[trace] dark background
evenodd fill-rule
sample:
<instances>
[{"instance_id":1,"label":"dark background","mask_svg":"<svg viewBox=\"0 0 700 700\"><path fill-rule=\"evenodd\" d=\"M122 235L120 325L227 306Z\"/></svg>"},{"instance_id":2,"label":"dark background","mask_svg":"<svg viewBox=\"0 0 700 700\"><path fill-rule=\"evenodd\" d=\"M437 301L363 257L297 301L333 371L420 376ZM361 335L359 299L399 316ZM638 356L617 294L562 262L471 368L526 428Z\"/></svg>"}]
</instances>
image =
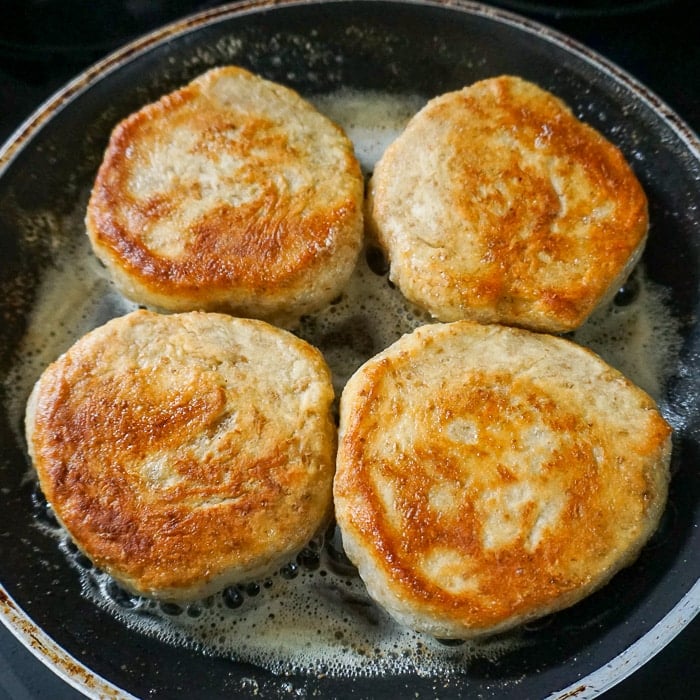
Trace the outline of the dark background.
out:
<instances>
[{"instance_id":1,"label":"dark background","mask_svg":"<svg viewBox=\"0 0 700 700\"><path fill-rule=\"evenodd\" d=\"M0 143L4 142L41 103L76 74L129 39L183 15L222 3L191 0L110 0L94 1L72 0L5 0L0 28ZM695 0L584 0L577 2L496 0L490 3L512 10L566 33L619 65L655 92L692 127L696 134L700 132L700 47ZM624 700L650 697L681 698L700 698L700 618L689 625L665 650L625 681L604 695L607 700ZM82 697L38 661L0 623L0 700L33 700L40 697L55 700L73 700Z\"/></svg>"}]
</instances>

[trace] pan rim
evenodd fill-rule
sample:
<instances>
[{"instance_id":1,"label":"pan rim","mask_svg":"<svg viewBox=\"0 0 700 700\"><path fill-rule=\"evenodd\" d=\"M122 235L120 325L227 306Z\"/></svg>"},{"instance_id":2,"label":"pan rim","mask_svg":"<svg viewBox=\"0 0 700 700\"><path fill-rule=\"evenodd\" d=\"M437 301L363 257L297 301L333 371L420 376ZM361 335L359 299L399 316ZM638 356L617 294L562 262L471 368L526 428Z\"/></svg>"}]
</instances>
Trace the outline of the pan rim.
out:
<instances>
[{"instance_id":1,"label":"pan rim","mask_svg":"<svg viewBox=\"0 0 700 700\"><path fill-rule=\"evenodd\" d=\"M67 104L116 71L166 42L231 18L282 7L371 3L375 0L242 0L199 12L156 29L126 44L82 72L51 96L21 123L0 149L0 179L12 162L49 120ZM504 9L468 0L383 0L388 4L438 7L505 24L552 44L579 58L626 89L670 127L695 160L700 161L700 139L679 115L663 100L626 71L593 50L560 32ZM568 686L549 695L549 699L564 698L575 692L579 700L591 698L613 687L639 669L667 646L700 612L700 580L698 580L663 618L634 643L603 666ZM89 697L135 698L93 671L61 647L25 613L0 582L0 620L31 653L71 686Z\"/></svg>"},{"instance_id":2,"label":"pan rim","mask_svg":"<svg viewBox=\"0 0 700 700\"><path fill-rule=\"evenodd\" d=\"M373 3L377 0L240 0L196 13L153 30L127 43L81 72L37 107L15 130L0 148L0 177L22 148L46 122L68 102L78 98L80 94L118 69L123 64L134 60L169 39L175 38L238 15L254 14L264 9L312 5L352 4ZM382 0L385 4L428 6L452 10L506 24L547 41L588 63L628 89L667 124L689 149L696 159L700 160L700 138L678 113L660 97L629 73L594 50L562 32L507 10L471 0Z\"/></svg>"}]
</instances>

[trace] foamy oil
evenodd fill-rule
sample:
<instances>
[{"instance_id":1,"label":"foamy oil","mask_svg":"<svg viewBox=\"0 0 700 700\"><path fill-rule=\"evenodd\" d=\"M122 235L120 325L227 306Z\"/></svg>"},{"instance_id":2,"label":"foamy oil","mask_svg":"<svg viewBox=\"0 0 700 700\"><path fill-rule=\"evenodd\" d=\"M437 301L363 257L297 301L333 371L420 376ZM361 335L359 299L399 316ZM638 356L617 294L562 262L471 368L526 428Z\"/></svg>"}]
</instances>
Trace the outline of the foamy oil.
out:
<instances>
[{"instance_id":1,"label":"foamy oil","mask_svg":"<svg viewBox=\"0 0 700 700\"><path fill-rule=\"evenodd\" d=\"M34 491L38 526L55 539L80 577L82 594L132 630L177 645L256 664L278 674L295 673L349 677L405 673L446 677L463 671L473 657L497 658L501 653L527 643L521 630L486 641L449 645L401 627L370 600L352 564L344 556L337 531L332 529L312 542L295 559L263 581L230 587L216 595L183 606L130 595L82 556L53 517L38 488ZM16 364L7 381L12 423L21 432L25 403L32 386L45 367L89 329L136 308L116 291L91 251L82 223L88 194L82 192L74 212L53 223L59 234L60 259L43 276ZM361 255L353 276L342 295L320 313L303 318L297 333L322 350L332 370L336 394L362 363L400 337L432 319L408 303L389 281L386 260L370 246ZM671 312L667 291L648 280L641 265L616 298L573 335L574 340L591 348L660 401L675 364L680 346L680 332ZM422 98L369 92L343 91L313 98L318 108L343 126L353 141L365 175L371 174L374 163L423 103ZM27 221L26 230L40 223Z\"/></svg>"}]
</instances>

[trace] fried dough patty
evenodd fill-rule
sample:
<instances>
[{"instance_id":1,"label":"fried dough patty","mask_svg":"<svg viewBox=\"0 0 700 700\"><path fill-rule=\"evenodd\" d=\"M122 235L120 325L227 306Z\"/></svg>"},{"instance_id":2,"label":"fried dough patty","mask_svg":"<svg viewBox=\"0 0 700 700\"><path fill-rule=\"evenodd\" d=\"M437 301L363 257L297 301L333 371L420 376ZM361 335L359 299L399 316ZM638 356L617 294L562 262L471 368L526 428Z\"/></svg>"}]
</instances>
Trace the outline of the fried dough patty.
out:
<instances>
[{"instance_id":1,"label":"fried dough patty","mask_svg":"<svg viewBox=\"0 0 700 700\"><path fill-rule=\"evenodd\" d=\"M168 316L139 310L111 321L84 336L41 375L27 404L26 422L28 445L44 495L75 542L99 568L107 571L124 587L139 594L174 600L199 599L228 584L262 577L290 560L330 518L336 434L330 411L333 395L329 371L319 352L291 334L258 320L236 319L223 314L192 312Z\"/></svg>"},{"instance_id":2,"label":"fried dough patty","mask_svg":"<svg viewBox=\"0 0 700 700\"><path fill-rule=\"evenodd\" d=\"M351 378L342 394L338 457L334 488L336 515L347 554L357 566L371 596L402 624L442 638L468 638L504 630L571 605L607 582L620 568L631 563L656 527L666 501L670 453L670 430L651 398L591 352L561 338L506 327L463 321L421 327L367 362Z\"/></svg>"},{"instance_id":3,"label":"fried dough patty","mask_svg":"<svg viewBox=\"0 0 700 700\"><path fill-rule=\"evenodd\" d=\"M87 230L95 252L107 267L120 291L136 302L171 311L209 310L259 318L283 325L292 325L301 314L317 310L336 297L350 276L362 242L363 179L351 143L341 129L293 91L236 67L230 66L210 70L186 86L129 116L114 129L94 184L86 215Z\"/></svg>"},{"instance_id":4,"label":"fried dough patty","mask_svg":"<svg viewBox=\"0 0 700 700\"><path fill-rule=\"evenodd\" d=\"M442 321L469 319L557 332L575 329L619 288L642 252L648 228L647 202L643 189L619 150L592 128L578 120L563 102L535 85L515 77L501 76L432 99L411 121L378 162L369 187L366 214L369 228L390 259L390 276L407 298Z\"/></svg>"}]
</instances>

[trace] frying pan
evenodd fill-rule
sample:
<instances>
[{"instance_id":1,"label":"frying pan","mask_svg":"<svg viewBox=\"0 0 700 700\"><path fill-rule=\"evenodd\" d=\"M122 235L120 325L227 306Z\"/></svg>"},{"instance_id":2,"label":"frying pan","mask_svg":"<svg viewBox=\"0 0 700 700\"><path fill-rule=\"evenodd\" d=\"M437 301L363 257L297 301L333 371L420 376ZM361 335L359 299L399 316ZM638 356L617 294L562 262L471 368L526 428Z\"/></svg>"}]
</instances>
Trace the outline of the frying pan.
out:
<instances>
[{"instance_id":1,"label":"frying pan","mask_svg":"<svg viewBox=\"0 0 700 700\"><path fill-rule=\"evenodd\" d=\"M700 148L697 138L671 110L628 75L564 36L503 11L467 2L340 2L250 2L210 10L141 38L87 71L50 100L20 128L0 153L0 489L0 617L42 660L82 692L97 697L278 697L283 696L375 698L390 697L590 697L616 683L662 648L697 613L699 602L700 476L697 471L700 434L700 407L696 380L699 364ZM609 585L578 605L524 632L526 641L495 658L476 657L449 678L411 673L351 678L294 671L278 676L260 667L166 643L131 630L81 594L79 575L41 525L42 511L28 465L12 380L39 291L69 247L85 234L71 216L92 181L111 128L118 119L211 66L235 62L312 97L344 87L429 97L499 73L516 73L563 97L580 117L611 135L633 165L650 199L651 232L643 263L650 280L667 290L669 311L682 336L677 358L659 400L662 411L675 429L669 504L659 530L635 564L618 574ZM48 319L44 331L48 338L57 331Z\"/></svg>"}]
</instances>

